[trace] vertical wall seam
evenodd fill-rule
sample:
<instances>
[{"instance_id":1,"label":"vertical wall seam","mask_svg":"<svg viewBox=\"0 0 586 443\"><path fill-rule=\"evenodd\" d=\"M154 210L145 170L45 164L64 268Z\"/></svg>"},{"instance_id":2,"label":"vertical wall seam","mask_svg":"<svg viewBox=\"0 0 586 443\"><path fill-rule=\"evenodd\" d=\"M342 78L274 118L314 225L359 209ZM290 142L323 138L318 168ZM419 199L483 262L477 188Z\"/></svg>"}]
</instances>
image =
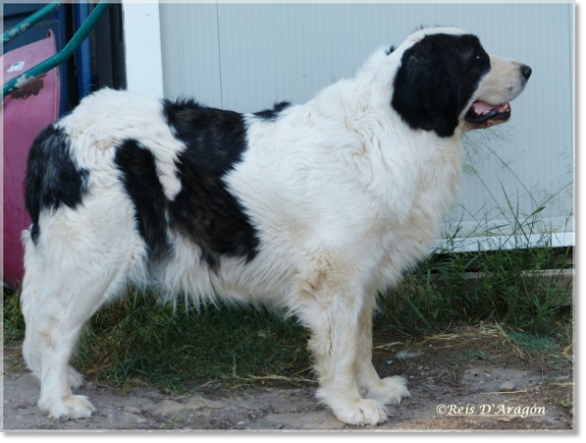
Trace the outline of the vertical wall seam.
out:
<instances>
[{"instance_id":1,"label":"vertical wall seam","mask_svg":"<svg viewBox=\"0 0 586 443\"><path fill-rule=\"evenodd\" d=\"M218 57L220 84L220 99L221 107L224 108L223 87L222 61L222 56L221 39L220 30L219 7L219 3L216 3L216 16L217 30L218 52Z\"/></svg>"}]
</instances>

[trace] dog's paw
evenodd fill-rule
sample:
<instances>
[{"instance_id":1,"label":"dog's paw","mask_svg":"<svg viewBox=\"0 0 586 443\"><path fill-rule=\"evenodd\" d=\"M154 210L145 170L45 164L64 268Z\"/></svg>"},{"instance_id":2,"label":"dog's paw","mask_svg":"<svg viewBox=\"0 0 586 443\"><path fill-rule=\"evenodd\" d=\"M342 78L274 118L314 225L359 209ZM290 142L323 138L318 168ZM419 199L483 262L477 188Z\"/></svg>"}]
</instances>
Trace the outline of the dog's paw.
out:
<instances>
[{"instance_id":1,"label":"dog's paw","mask_svg":"<svg viewBox=\"0 0 586 443\"><path fill-rule=\"evenodd\" d=\"M48 413L49 418L62 419L81 419L89 417L96 410L87 397L79 395L73 395L58 399L58 401L47 402L39 401L39 405L40 409Z\"/></svg>"},{"instance_id":2,"label":"dog's paw","mask_svg":"<svg viewBox=\"0 0 586 443\"><path fill-rule=\"evenodd\" d=\"M76 389L83 385L85 381L84 377L77 371L72 367L70 365L68 368L68 382L71 388Z\"/></svg>"},{"instance_id":3,"label":"dog's paw","mask_svg":"<svg viewBox=\"0 0 586 443\"><path fill-rule=\"evenodd\" d=\"M373 399L385 404L399 404L403 398L410 397L410 393L407 388L407 382L404 378L397 376L383 378L381 381L374 386L370 386L366 395L367 398Z\"/></svg>"},{"instance_id":4,"label":"dog's paw","mask_svg":"<svg viewBox=\"0 0 586 443\"><path fill-rule=\"evenodd\" d=\"M353 425L375 425L385 422L387 419L388 412L385 406L376 400L368 399L359 399L361 400L341 402L335 405L331 405L332 410L337 419L345 423Z\"/></svg>"}]
</instances>

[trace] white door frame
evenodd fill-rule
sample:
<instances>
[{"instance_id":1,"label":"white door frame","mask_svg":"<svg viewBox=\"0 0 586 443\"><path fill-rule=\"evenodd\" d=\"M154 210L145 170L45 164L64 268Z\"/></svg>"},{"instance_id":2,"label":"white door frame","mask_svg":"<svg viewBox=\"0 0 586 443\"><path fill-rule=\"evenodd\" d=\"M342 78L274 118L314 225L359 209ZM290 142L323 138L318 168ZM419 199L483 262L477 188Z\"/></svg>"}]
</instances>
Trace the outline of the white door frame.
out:
<instances>
[{"instance_id":1,"label":"white door frame","mask_svg":"<svg viewBox=\"0 0 586 443\"><path fill-rule=\"evenodd\" d=\"M161 43L161 36L159 10L159 3L155 0L143 0L139 2L131 0L122 0L122 6L124 33L127 89L134 92L159 97L164 97Z\"/></svg>"}]
</instances>

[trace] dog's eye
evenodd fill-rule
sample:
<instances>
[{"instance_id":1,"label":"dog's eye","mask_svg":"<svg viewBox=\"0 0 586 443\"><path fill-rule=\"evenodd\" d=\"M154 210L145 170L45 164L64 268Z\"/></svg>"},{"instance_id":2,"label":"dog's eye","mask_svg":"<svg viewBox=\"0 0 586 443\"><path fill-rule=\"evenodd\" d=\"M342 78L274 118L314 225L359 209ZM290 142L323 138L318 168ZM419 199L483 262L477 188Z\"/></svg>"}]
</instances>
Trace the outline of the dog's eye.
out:
<instances>
[{"instance_id":1,"label":"dog's eye","mask_svg":"<svg viewBox=\"0 0 586 443\"><path fill-rule=\"evenodd\" d=\"M479 61L482 60L486 60L488 57L487 53L481 50L479 50L479 51L475 53L475 60Z\"/></svg>"}]
</instances>

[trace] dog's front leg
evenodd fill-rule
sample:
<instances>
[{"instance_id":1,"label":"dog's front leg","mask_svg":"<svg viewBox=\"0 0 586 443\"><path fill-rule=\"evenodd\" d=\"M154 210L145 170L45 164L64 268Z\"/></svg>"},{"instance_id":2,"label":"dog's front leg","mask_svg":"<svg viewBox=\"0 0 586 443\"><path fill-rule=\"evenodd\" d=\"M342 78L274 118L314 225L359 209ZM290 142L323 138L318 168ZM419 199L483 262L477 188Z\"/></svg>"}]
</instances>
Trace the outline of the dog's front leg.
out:
<instances>
[{"instance_id":1,"label":"dog's front leg","mask_svg":"<svg viewBox=\"0 0 586 443\"><path fill-rule=\"evenodd\" d=\"M363 306L360 314L358 347L357 368L356 377L359 389L364 398L374 399L384 404L399 404L402 398L410 396L405 379L398 376L388 377L381 379L378 374L372 363L372 318L375 299L373 295L365 298Z\"/></svg>"},{"instance_id":2,"label":"dog's front leg","mask_svg":"<svg viewBox=\"0 0 586 443\"><path fill-rule=\"evenodd\" d=\"M360 395L356 380L360 317L363 300L360 291L347 282L342 283L339 279L329 279L328 275L320 274L319 281L310 284L310 291L305 290L298 311L300 319L312 331L309 346L315 360L315 368L320 385L315 396L330 407L337 418L345 423L357 425L372 425L384 422L387 418L387 409L380 401L373 399L364 399Z\"/></svg>"}]
</instances>

